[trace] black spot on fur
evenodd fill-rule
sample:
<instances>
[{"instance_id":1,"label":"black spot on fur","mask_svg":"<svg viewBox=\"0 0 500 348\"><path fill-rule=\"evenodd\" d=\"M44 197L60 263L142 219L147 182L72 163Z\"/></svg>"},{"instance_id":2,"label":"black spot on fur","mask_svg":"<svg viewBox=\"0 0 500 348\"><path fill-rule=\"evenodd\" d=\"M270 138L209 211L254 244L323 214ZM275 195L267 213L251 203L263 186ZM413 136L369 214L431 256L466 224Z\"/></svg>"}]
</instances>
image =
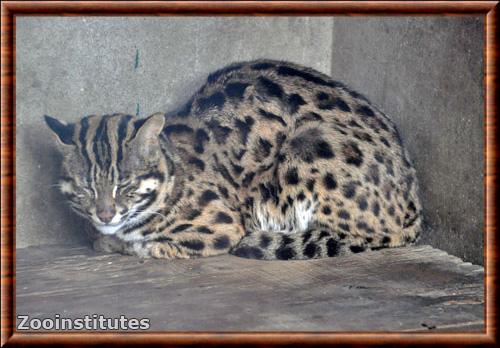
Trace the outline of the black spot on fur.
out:
<instances>
[{"instance_id":1,"label":"black spot on fur","mask_svg":"<svg viewBox=\"0 0 500 348\"><path fill-rule=\"evenodd\" d=\"M205 163L200 159L195 157L190 157L188 161L189 164L193 165L202 171L204 171L205 167Z\"/></svg>"},{"instance_id":2,"label":"black spot on fur","mask_svg":"<svg viewBox=\"0 0 500 348\"><path fill-rule=\"evenodd\" d=\"M225 144L227 136L232 132L232 129L228 127L224 126L221 126L219 122L215 120L211 120L211 121L207 123L208 128L211 130L215 137L215 139L219 145L224 144Z\"/></svg>"},{"instance_id":3,"label":"black spot on fur","mask_svg":"<svg viewBox=\"0 0 500 348\"><path fill-rule=\"evenodd\" d=\"M224 198L228 198L229 196L228 191L225 187L219 186L218 187L219 192Z\"/></svg>"},{"instance_id":4,"label":"black spot on fur","mask_svg":"<svg viewBox=\"0 0 500 348\"><path fill-rule=\"evenodd\" d=\"M349 125L352 127L358 128L362 128L362 126L354 120L350 120Z\"/></svg>"},{"instance_id":5,"label":"black spot on fur","mask_svg":"<svg viewBox=\"0 0 500 348\"><path fill-rule=\"evenodd\" d=\"M277 249L275 254L277 259L282 260L288 260L293 258L296 256L296 252L290 247L286 246L287 247L281 247Z\"/></svg>"},{"instance_id":6,"label":"black spot on fur","mask_svg":"<svg viewBox=\"0 0 500 348\"><path fill-rule=\"evenodd\" d=\"M343 100L341 98L335 97L333 95L325 93L326 92L319 92L316 96L317 104L316 102L317 107L321 110L331 110L337 108L345 112L350 112L351 110L348 104Z\"/></svg>"},{"instance_id":7,"label":"black spot on fur","mask_svg":"<svg viewBox=\"0 0 500 348\"><path fill-rule=\"evenodd\" d=\"M264 118L273 121L277 122L286 127L287 125L283 118L270 112L268 112L260 108L259 109L259 114Z\"/></svg>"},{"instance_id":8,"label":"black spot on fur","mask_svg":"<svg viewBox=\"0 0 500 348\"><path fill-rule=\"evenodd\" d=\"M371 138L370 134L360 131L354 130L353 133L354 137L358 139L369 143L373 143L372 136Z\"/></svg>"},{"instance_id":9,"label":"black spot on fur","mask_svg":"<svg viewBox=\"0 0 500 348\"><path fill-rule=\"evenodd\" d=\"M303 252L304 256L308 257L309 258L314 258L318 250L318 248L316 244L312 242L306 245Z\"/></svg>"},{"instance_id":10,"label":"black spot on fur","mask_svg":"<svg viewBox=\"0 0 500 348\"><path fill-rule=\"evenodd\" d=\"M210 140L210 139L207 133L202 129L197 129L195 136L195 140L194 149L197 153L203 153L204 151L204 142L206 142Z\"/></svg>"},{"instance_id":11,"label":"black spot on fur","mask_svg":"<svg viewBox=\"0 0 500 348\"><path fill-rule=\"evenodd\" d=\"M240 161L245 153L246 153L246 149L241 149L237 150L233 148L234 149L231 149L233 156L236 160Z\"/></svg>"},{"instance_id":12,"label":"black spot on fur","mask_svg":"<svg viewBox=\"0 0 500 348\"><path fill-rule=\"evenodd\" d=\"M288 106L289 110L288 110L290 114L294 114L299 110L300 106L305 105L306 103L302 97L298 94L292 94L288 96Z\"/></svg>"},{"instance_id":13,"label":"black spot on fur","mask_svg":"<svg viewBox=\"0 0 500 348\"><path fill-rule=\"evenodd\" d=\"M311 112L307 113L296 120L296 126L297 128L301 126L305 123L315 121L323 121L323 118L318 114L314 112Z\"/></svg>"},{"instance_id":14,"label":"black spot on fur","mask_svg":"<svg viewBox=\"0 0 500 348\"><path fill-rule=\"evenodd\" d=\"M385 137L380 137L380 141L387 147L390 148L391 146L390 144Z\"/></svg>"},{"instance_id":15,"label":"black spot on fur","mask_svg":"<svg viewBox=\"0 0 500 348\"><path fill-rule=\"evenodd\" d=\"M307 243L312 236L312 231L310 230L306 232L305 232L302 237L302 242L303 244Z\"/></svg>"},{"instance_id":16,"label":"black spot on fur","mask_svg":"<svg viewBox=\"0 0 500 348\"><path fill-rule=\"evenodd\" d=\"M382 163L384 162L384 158L382 154L378 152L375 152L374 157L378 163Z\"/></svg>"},{"instance_id":17,"label":"black spot on fur","mask_svg":"<svg viewBox=\"0 0 500 348\"><path fill-rule=\"evenodd\" d=\"M252 208L254 203L254 199L251 197L247 197L245 200L244 204L246 208L250 209L251 208Z\"/></svg>"},{"instance_id":18,"label":"black spot on fur","mask_svg":"<svg viewBox=\"0 0 500 348\"><path fill-rule=\"evenodd\" d=\"M341 229L348 232L350 231L350 228L348 224L343 223L339 223L338 226Z\"/></svg>"},{"instance_id":19,"label":"black spot on fur","mask_svg":"<svg viewBox=\"0 0 500 348\"><path fill-rule=\"evenodd\" d=\"M279 66L277 70L278 75L285 76L292 76L301 78L312 83L336 88L337 87L344 86L339 82L332 80L328 81L320 76L314 74L306 71L297 69L289 66Z\"/></svg>"},{"instance_id":20,"label":"black spot on fur","mask_svg":"<svg viewBox=\"0 0 500 348\"><path fill-rule=\"evenodd\" d=\"M201 226L196 228L197 232L205 234L213 234L214 232L209 228L205 226Z\"/></svg>"},{"instance_id":21,"label":"black spot on fur","mask_svg":"<svg viewBox=\"0 0 500 348\"><path fill-rule=\"evenodd\" d=\"M363 154L356 143L354 142L349 142L343 145L343 149L342 151L345 158L345 162L348 164L360 167L363 161Z\"/></svg>"},{"instance_id":22,"label":"black spot on fur","mask_svg":"<svg viewBox=\"0 0 500 348\"><path fill-rule=\"evenodd\" d=\"M362 198L359 198L357 202L359 209L363 211L367 210L368 204L365 198L361 197Z\"/></svg>"},{"instance_id":23,"label":"black spot on fur","mask_svg":"<svg viewBox=\"0 0 500 348\"><path fill-rule=\"evenodd\" d=\"M293 167L288 170L285 176L285 180L287 184L292 185L297 185L300 181L300 177L299 179L297 168Z\"/></svg>"},{"instance_id":24,"label":"black spot on fur","mask_svg":"<svg viewBox=\"0 0 500 348\"><path fill-rule=\"evenodd\" d=\"M230 160L231 167L236 176L239 176L244 170L245 169L241 166L236 164L231 161Z\"/></svg>"},{"instance_id":25,"label":"black spot on fur","mask_svg":"<svg viewBox=\"0 0 500 348\"><path fill-rule=\"evenodd\" d=\"M272 198L272 194L268 187L264 184L259 184L259 186L260 194L264 203L268 201L268 200Z\"/></svg>"},{"instance_id":26,"label":"black spot on fur","mask_svg":"<svg viewBox=\"0 0 500 348\"><path fill-rule=\"evenodd\" d=\"M201 211L196 209L192 209L188 211L186 215L186 219L191 221L192 220L193 220L199 216L201 215Z\"/></svg>"},{"instance_id":27,"label":"black spot on fur","mask_svg":"<svg viewBox=\"0 0 500 348\"><path fill-rule=\"evenodd\" d=\"M244 177L242 181L242 186L244 187L248 187L248 186L252 181L255 175L255 172L248 172Z\"/></svg>"},{"instance_id":28,"label":"black spot on fur","mask_svg":"<svg viewBox=\"0 0 500 348\"><path fill-rule=\"evenodd\" d=\"M190 249L199 251L200 250L204 249L205 245L203 241L199 240L184 240L186 241L181 241L180 244L185 247Z\"/></svg>"},{"instance_id":29,"label":"black spot on fur","mask_svg":"<svg viewBox=\"0 0 500 348\"><path fill-rule=\"evenodd\" d=\"M215 163L212 167L215 171L219 172L224 179L235 188L239 188L240 187L238 183L236 183L234 179L231 175L228 170L224 165L219 162L217 154L214 154L213 156Z\"/></svg>"},{"instance_id":30,"label":"black spot on fur","mask_svg":"<svg viewBox=\"0 0 500 348\"><path fill-rule=\"evenodd\" d=\"M395 212L395 210L394 206L390 206L387 211L390 216L394 216Z\"/></svg>"},{"instance_id":31,"label":"black spot on fur","mask_svg":"<svg viewBox=\"0 0 500 348\"><path fill-rule=\"evenodd\" d=\"M330 159L334 157L334 154L329 143L323 140L318 140L315 145L315 150L316 154L319 158Z\"/></svg>"},{"instance_id":32,"label":"black spot on fur","mask_svg":"<svg viewBox=\"0 0 500 348\"><path fill-rule=\"evenodd\" d=\"M312 163L316 158L329 159L333 158L334 154L329 143L324 140L321 136L321 131L315 127L307 130L296 136L290 141L290 146L292 150L292 154L307 163Z\"/></svg>"},{"instance_id":33,"label":"black spot on fur","mask_svg":"<svg viewBox=\"0 0 500 348\"><path fill-rule=\"evenodd\" d=\"M323 183L326 189L331 190L333 190L337 188L337 183L334 177L331 173L327 173L324 177L323 179Z\"/></svg>"},{"instance_id":34,"label":"black spot on fur","mask_svg":"<svg viewBox=\"0 0 500 348\"><path fill-rule=\"evenodd\" d=\"M272 143L268 140L261 137L259 137L258 144L254 149L255 159L259 161L259 162L270 155L272 147L273 147Z\"/></svg>"},{"instance_id":35,"label":"black spot on fur","mask_svg":"<svg viewBox=\"0 0 500 348\"><path fill-rule=\"evenodd\" d=\"M269 246L272 241L272 238L266 234L262 234L260 238L260 241L259 246L264 249L265 249Z\"/></svg>"},{"instance_id":36,"label":"black spot on fur","mask_svg":"<svg viewBox=\"0 0 500 348\"><path fill-rule=\"evenodd\" d=\"M171 230L171 233L176 233L181 232L193 226L191 225L193 224L182 224L175 227L175 228Z\"/></svg>"},{"instance_id":37,"label":"black spot on fur","mask_svg":"<svg viewBox=\"0 0 500 348\"><path fill-rule=\"evenodd\" d=\"M372 207L372 211L375 216L379 216L380 208L380 206L378 202L373 202Z\"/></svg>"},{"instance_id":38,"label":"black spot on fur","mask_svg":"<svg viewBox=\"0 0 500 348\"><path fill-rule=\"evenodd\" d=\"M357 223L356 226L358 229L367 231L368 233L370 229L370 228L367 224L366 222L362 221L361 221Z\"/></svg>"},{"instance_id":39,"label":"black spot on fur","mask_svg":"<svg viewBox=\"0 0 500 348\"><path fill-rule=\"evenodd\" d=\"M322 239L331 235L328 231L322 230L319 235L317 240L320 241Z\"/></svg>"},{"instance_id":40,"label":"black spot on fur","mask_svg":"<svg viewBox=\"0 0 500 348\"><path fill-rule=\"evenodd\" d=\"M350 218L350 213L345 210L339 210L337 214L339 218L346 220L349 220Z\"/></svg>"},{"instance_id":41,"label":"black spot on fur","mask_svg":"<svg viewBox=\"0 0 500 348\"><path fill-rule=\"evenodd\" d=\"M235 98L240 99L242 98L244 94L246 89L249 85L248 83L234 82L232 83L228 83L225 88L226 95L231 98Z\"/></svg>"},{"instance_id":42,"label":"black spot on fur","mask_svg":"<svg viewBox=\"0 0 500 348\"><path fill-rule=\"evenodd\" d=\"M239 132L241 143L244 145L246 145L248 139L248 135L250 132L252 127L255 122L253 118L250 116L246 116L243 122L242 120L236 118L234 122L235 122L235 125Z\"/></svg>"},{"instance_id":43,"label":"black spot on fur","mask_svg":"<svg viewBox=\"0 0 500 348\"><path fill-rule=\"evenodd\" d=\"M281 243L283 246L288 245L294 242L294 238L291 237L286 235L283 235L282 238Z\"/></svg>"},{"instance_id":44,"label":"black spot on fur","mask_svg":"<svg viewBox=\"0 0 500 348\"><path fill-rule=\"evenodd\" d=\"M373 111L370 107L366 106L361 106L356 110L358 114L359 114L363 116L370 117L374 117L375 115Z\"/></svg>"},{"instance_id":45,"label":"black spot on fur","mask_svg":"<svg viewBox=\"0 0 500 348\"><path fill-rule=\"evenodd\" d=\"M224 105L225 101L225 97L223 93L219 91L218 91L207 97L203 97L198 99L198 104L200 112L203 112L210 108L214 107L219 109Z\"/></svg>"},{"instance_id":46,"label":"black spot on fur","mask_svg":"<svg viewBox=\"0 0 500 348\"><path fill-rule=\"evenodd\" d=\"M263 253L260 249L256 247L246 246L240 246L242 247L238 247L231 253L235 255L235 256L242 257L252 259L260 259L264 258L264 254Z\"/></svg>"},{"instance_id":47,"label":"black spot on fur","mask_svg":"<svg viewBox=\"0 0 500 348\"><path fill-rule=\"evenodd\" d=\"M330 207L331 206L326 205L324 206L323 206L322 210L323 214L328 215L330 215L332 211Z\"/></svg>"},{"instance_id":48,"label":"black spot on fur","mask_svg":"<svg viewBox=\"0 0 500 348\"><path fill-rule=\"evenodd\" d=\"M328 257L332 257L338 255L340 248L340 246L337 241L336 241L332 238L330 238L327 242L326 244L327 248L327 253Z\"/></svg>"},{"instance_id":49,"label":"black spot on fur","mask_svg":"<svg viewBox=\"0 0 500 348\"><path fill-rule=\"evenodd\" d=\"M222 235L215 238L213 245L215 249L219 250L228 248L230 245L230 240L228 236L226 235Z\"/></svg>"},{"instance_id":50,"label":"black spot on fur","mask_svg":"<svg viewBox=\"0 0 500 348\"><path fill-rule=\"evenodd\" d=\"M416 212L416 208L414 202L412 201L410 201L408 205L408 209L413 212Z\"/></svg>"},{"instance_id":51,"label":"black spot on fur","mask_svg":"<svg viewBox=\"0 0 500 348\"><path fill-rule=\"evenodd\" d=\"M354 197L356 193L356 191L357 185L353 182L349 182L349 183L343 186L343 193L344 197L349 198L349 199Z\"/></svg>"},{"instance_id":52,"label":"black spot on fur","mask_svg":"<svg viewBox=\"0 0 500 348\"><path fill-rule=\"evenodd\" d=\"M391 238L388 236L384 236L382 240L382 243L385 244L389 244L391 242Z\"/></svg>"},{"instance_id":53,"label":"black spot on fur","mask_svg":"<svg viewBox=\"0 0 500 348\"><path fill-rule=\"evenodd\" d=\"M307 189L311 192L313 192L315 183L315 180L313 179L309 179L306 184Z\"/></svg>"},{"instance_id":54,"label":"black spot on fur","mask_svg":"<svg viewBox=\"0 0 500 348\"><path fill-rule=\"evenodd\" d=\"M300 201L304 201L306 198L305 194L301 191L297 196L297 200Z\"/></svg>"},{"instance_id":55,"label":"black spot on fur","mask_svg":"<svg viewBox=\"0 0 500 348\"><path fill-rule=\"evenodd\" d=\"M357 253L361 252L365 250L365 248L366 247L362 246L353 245L351 246L350 247L351 252L356 253Z\"/></svg>"},{"instance_id":56,"label":"black spot on fur","mask_svg":"<svg viewBox=\"0 0 500 348\"><path fill-rule=\"evenodd\" d=\"M273 68L275 65L271 63L263 62L261 63L257 63L251 66L251 69L256 70L267 70Z\"/></svg>"},{"instance_id":57,"label":"black spot on fur","mask_svg":"<svg viewBox=\"0 0 500 348\"><path fill-rule=\"evenodd\" d=\"M205 206L211 201L219 199L219 196L214 192L210 190L207 190L203 192L198 201L198 204L203 207L204 206Z\"/></svg>"},{"instance_id":58,"label":"black spot on fur","mask_svg":"<svg viewBox=\"0 0 500 348\"><path fill-rule=\"evenodd\" d=\"M372 181L374 184L378 186L380 183L380 179L378 166L375 164L371 165L370 166L368 172L369 177Z\"/></svg>"},{"instance_id":59,"label":"black spot on fur","mask_svg":"<svg viewBox=\"0 0 500 348\"><path fill-rule=\"evenodd\" d=\"M258 86L261 92L270 97L275 97L279 99L283 99L284 97L284 93L283 89L278 83L274 82L269 79L262 76L258 78L259 85Z\"/></svg>"},{"instance_id":60,"label":"black spot on fur","mask_svg":"<svg viewBox=\"0 0 500 348\"><path fill-rule=\"evenodd\" d=\"M189 134L194 132L192 128L184 124L173 124L164 128L163 132L168 136L172 134Z\"/></svg>"},{"instance_id":61,"label":"black spot on fur","mask_svg":"<svg viewBox=\"0 0 500 348\"><path fill-rule=\"evenodd\" d=\"M233 222L233 219L227 214L223 212L218 212L215 217L213 223L225 224L229 224Z\"/></svg>"}]
</instances>

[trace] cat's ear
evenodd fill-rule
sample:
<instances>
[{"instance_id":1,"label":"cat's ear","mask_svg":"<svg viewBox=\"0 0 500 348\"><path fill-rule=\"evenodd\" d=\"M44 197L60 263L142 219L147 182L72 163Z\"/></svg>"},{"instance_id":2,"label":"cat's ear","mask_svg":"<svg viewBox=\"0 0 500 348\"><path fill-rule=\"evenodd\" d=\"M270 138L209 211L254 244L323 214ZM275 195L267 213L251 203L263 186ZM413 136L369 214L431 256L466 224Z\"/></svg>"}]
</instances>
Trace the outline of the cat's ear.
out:
<instances>
[{"instance_id":1,"label":"cat's ear","mask_svg":"<svg viewBox=\"0 0 500 348\"><path fill-rule=\"evenodd\" d=\"M51 116L45 115L44 118L47 125L54 135L59 145L74 145L73 138L74 133L75 129L75 124L69 124L63 121L61 121Z\"/></svg>"},{"instance_id":2,"label":"cat's ear","mask_svg":"<svg viewBox=\"0 0 500 348\"><path fill-rule=\"evenodd\" d=\"M137 132L135 138L143 141L147 141L152 139L156 140L163 128L165 121L165 117L163 113L157 113L150 116L143 120L135 121L141 123Z\"/></svg>"},{"instance_id":3,"label":"cat's ear","mask_svg":"<svg viewBox=\"0 0 500 348\"><path fill-rule=\"evenodd\" d=\"M141 149L143 154L150 154L154 148L158 148L159 142L159 136L162 131L165 121L165 117L163 113L156 113L143 120L136 121L138 126L139 127L133 140L136 146Z\"/></svg>"}]
</instances>

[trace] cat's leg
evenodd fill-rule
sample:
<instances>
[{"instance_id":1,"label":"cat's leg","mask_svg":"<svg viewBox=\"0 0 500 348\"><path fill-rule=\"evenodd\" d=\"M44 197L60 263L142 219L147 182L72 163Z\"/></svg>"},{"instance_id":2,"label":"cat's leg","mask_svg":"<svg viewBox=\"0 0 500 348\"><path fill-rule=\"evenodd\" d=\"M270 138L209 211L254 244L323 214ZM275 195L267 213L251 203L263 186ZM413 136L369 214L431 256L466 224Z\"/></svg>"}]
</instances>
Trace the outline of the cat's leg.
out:
<instances>
[{"instance_id":1,"label":"cat's leg","mask_svg":"<svg viewBox=\"0 0 500 348\"><path fill-rule=\"evenodd\" d=\"M117 253L122 253L124 246L124 242L117 238L113 236L109 235L104 235L100 234L93 242L93 249L98 252Z\"/></svg>"},{"instance_id":2,"label":"cat's leg","mask_svg":"<svg viewBox=\"0 0 500 348\"><path fill-rule=\"evenodd\" d=\"M212 205L207 204L197 217L189 220L183 219L184 215L182 213L173 225L162 231L161 235L157 236L145 241L140 241L128 242L122 253L138 256L144 258L183 259L218 255L225 254L240 241L244 234L244 229L240 222L239 213L231 210L222 206L219 201L214 201ZM189 216L190 212L186 210L185 215Z\"/></svg>"},{"instance_id":3,"label":"cat's leg","mask_svg":"<svg viewBox=\"0 0 500 348\"><path fill-rule=\"evenodd\" d=\"M122 251L123 254L137 256L143 258L148 258L153 257L153 258L176 259L186 259L191 257L186 248L183 248L179 245L173 242L170 238L164 237L159 237L152 240L144 241L127 242Z\"/></svg>"}]
</instances>

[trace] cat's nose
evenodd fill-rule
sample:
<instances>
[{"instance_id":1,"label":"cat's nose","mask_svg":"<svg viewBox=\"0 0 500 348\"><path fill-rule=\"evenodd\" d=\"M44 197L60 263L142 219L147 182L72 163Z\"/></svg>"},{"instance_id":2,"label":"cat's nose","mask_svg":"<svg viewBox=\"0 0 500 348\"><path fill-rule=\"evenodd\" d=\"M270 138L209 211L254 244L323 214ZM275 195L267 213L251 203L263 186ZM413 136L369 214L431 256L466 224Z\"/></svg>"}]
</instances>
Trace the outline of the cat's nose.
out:
<instances>
[{"instance_id":1,"label":"cat's nose","mask_svg":"<svg viewBox=\"0 0 500 348\"><path fill-rule=\"evenodd\" d=\"M112 220L116 213L116 211L114 207L103 207L105 208L98 209L96 213L96 214L99 219L100 220L105 223L109 223Z\"/></svg>"}]
</instances>

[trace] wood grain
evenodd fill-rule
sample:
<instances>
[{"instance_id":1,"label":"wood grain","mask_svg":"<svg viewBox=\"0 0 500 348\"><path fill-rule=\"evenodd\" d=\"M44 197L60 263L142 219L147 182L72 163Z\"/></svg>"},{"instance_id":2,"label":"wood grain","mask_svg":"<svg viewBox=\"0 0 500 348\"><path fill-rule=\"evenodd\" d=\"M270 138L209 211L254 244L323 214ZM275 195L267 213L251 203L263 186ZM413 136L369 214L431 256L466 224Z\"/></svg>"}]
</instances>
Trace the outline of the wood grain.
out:
<instances>
[{"instance_id":1,"label":"wood grain","mask_svg":"<svg viewBox=\"0 0 500 348\"><path fill-rule=\"evenodd\" d=\"M1 51L2 62L1 67L1 196L1 265L2 305L1 344L42 344L59 343L83 345L88 342L107 344L141 343L156 344L168 342L172 344L221 343L285 344L290 343L366 344L370 343L385 344L392 343L421 344L498 344L495 309L498 259L496 234L497 230L496 208L497 186L497 98L498 38L496 32L498 18L497 1L424 1L408 2L386 1L340 2L326 1L317 2L299 1L219 1L125 2L109 1L91 2L69 1L47 2L21 1L4 1L1 5L1 34L2 38ZM261 15L286 16L316 15L320 16L343 15L478 15L485 16L487 44L485 48L486 62L485 84L486 88L485 149L485 188L486 220L485 235L486 309L487 329L486 334L453 333L397 333L361 333L354 334L342 333L263 333L259 334L239 333L171 333L167 336L159 333L145 335L89 334L13 334L13 321L15 281L15 170L14 166L15 152L15 111L14 107L15 75L15 44L15 15L40 16L48 15L71 16L93 15L102 16L144 15L157 16L207 16L220 15L243 16Z\"/></svg>"},{"instance_id":2,"label":"wood grain","mask_svg":"<svg viewBox=\"0 0 500 348\"><path fill-rule=\"evenodd\" d=\"M362 331L385 332L427 332L457 330L484 333L484 269L428 246L388 249L335 258L306 261L269 261L249 260L229 255L172 262L161 260L145 260L113 254L97 254L85 248L69 248L65 246L36 246L17 250L17 313L39 318L53 318L58 313L70 318L79 318L91 312L113 318L122 314L129 318L150 318L152 331L240 331L263 332L275 331L322 332L351 332Z\"/></svg>"}]
</instances>

